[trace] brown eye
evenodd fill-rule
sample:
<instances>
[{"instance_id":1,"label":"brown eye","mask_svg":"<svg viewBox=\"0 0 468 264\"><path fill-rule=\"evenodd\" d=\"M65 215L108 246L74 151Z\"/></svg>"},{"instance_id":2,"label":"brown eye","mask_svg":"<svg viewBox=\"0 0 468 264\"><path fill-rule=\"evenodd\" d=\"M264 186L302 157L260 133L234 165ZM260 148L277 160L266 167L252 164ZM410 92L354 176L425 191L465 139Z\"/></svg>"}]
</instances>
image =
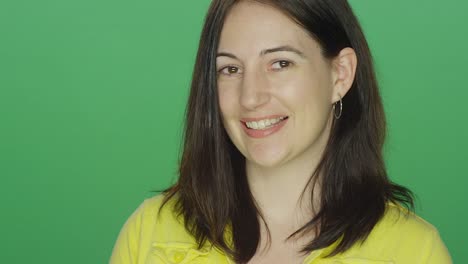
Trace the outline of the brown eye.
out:
<instances>
[{"instance_id":1,"label":"brown eye","mask_svg":"<svg viewBox=\"0 0 468 264\"><path fill-rule=\"evenodd\" d=\"M284 60L279 60L281 61L278 61L274 63L273 62L272 69L275 70L280 70L284 68L289 67L292 63L288 61Z\"/></svg>"},{"instance_id":2,"label":"brown eye","mask_svg":"<svg viewBox=\"0 0 468 264\"><path fill-rule=\"evenodd\" d=\"M228 73L233 74L237 73L238 72L238 68L234 67L227 67Z\"/></svg>"},{"instance_id":3,"label":"brown eye","mask_svg":"<svg viewBox=\"0 0 468 264\"><path fill-rule=\"evenodd\" d=\"M232 66L228 66L223 68L218 72L221 74L228 75L232 75L236 74L241 73L240 69L238 67Z\"/></svg>"}]
</instances>

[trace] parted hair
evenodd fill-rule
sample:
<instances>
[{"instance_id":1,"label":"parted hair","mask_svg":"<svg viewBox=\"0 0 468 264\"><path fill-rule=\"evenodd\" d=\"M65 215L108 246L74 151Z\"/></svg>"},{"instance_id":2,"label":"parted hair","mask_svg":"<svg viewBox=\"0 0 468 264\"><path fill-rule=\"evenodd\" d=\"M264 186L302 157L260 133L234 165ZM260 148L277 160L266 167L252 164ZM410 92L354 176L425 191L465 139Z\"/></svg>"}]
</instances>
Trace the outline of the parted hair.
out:
<instances>
[{"instance_id":1,"label":"parted hair","mask_svg":"<svg viewBox=\"0 0 468 264\"><path fill-rule=\"evenodd\" d=\"M319 163L307 184L313 187L306 190L314 192L317 181L320 180L319 208L313 218L287 238L290 239L314 229L317 235L300 251L304 254L330 245L340 240L329 256L344 252L356 243L364 241L385 212L387 203L393 202L414 210L413 193L407 188L392 182L388 177L383 158L383 148L386 135L386 120L375 74L372 56L360 24L347 0L257 0L260 2L277 8L306 30L320 45L323 57L329 59L336 57L343 48L350 47L356 52L358 62L354 82L342 102L344 107L340 118L333 120L329 139ZM178 216L183 216L186 230L195 237L200 248L208 241L231 256L238 263L247 263L254 255L260 242L260 220L265 222L248 186L245 168L245 158L235 147L224 129L218 100L216 62L217 50L224 21L229 11L240 0L213 0L206 16L199 44L186 111L183 141L177 182L165 190L163 206L171 199L176 199L174 210ZM233 239L228 241L225 235L228 229Z\"/></svg>"}]
</instances>

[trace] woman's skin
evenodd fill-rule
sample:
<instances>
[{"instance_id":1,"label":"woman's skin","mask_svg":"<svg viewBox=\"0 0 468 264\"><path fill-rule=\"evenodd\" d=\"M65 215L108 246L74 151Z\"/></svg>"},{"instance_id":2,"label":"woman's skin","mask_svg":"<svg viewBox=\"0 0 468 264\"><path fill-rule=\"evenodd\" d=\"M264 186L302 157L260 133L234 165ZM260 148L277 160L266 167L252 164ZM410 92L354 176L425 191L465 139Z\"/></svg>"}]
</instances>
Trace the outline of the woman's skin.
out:
<instances>
[{"instance_id":1,"label":"woman's skin","mask_svg":"<svg viewBox=\"0 0 468 264\"><path fill-rule=\"evenodd\" d=\"M250 263L300 263L303 258L296 253L304 243L312 238L312 233L301 240L285 242L285 238L306 223L314 215L310 210L310 197L306 195L299 201L301 192L315 169L327 142L333 117L332 105L347 93L353 82L357 61L354 49L344 48L334 60L327 60L322 56L319 44L302 28L283 13L271 6L251 1L240 1L228 14L222 31L217 59L219 100L225 129L238 150L246 157L246 167L249 186L264 215L272 236L271 247L263 252L258 251ZM278 118L287 117L273 128L260 130L261 120ZM261 249L267 240L262 226ZM256 131L246 127L246 121L256 121L248 126L257 126ZM342 111L346 111L345 104Z\"/></svg>"}]
</instances>

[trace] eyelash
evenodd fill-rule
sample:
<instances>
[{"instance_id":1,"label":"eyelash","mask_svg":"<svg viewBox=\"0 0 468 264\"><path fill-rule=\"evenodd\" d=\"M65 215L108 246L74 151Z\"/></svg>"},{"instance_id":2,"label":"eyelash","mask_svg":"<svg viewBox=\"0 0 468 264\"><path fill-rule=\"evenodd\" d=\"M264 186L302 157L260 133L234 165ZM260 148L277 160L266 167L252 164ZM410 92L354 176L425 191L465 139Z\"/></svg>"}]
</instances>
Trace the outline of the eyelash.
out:
<instances>
[{"instance_id":1,"label":"eyelash","mask_svg":"<svg viewBox=\"0 0 468 264\"><path fill-rule=\"evenodd\" d=\"M239 68L235 66L231 65L229 65L224 67L219 70L218 69L218 74L222 74L230 76L236 74L238 74L238 72L234 73L223 73L224 70L229 69L235 69L239 70ZM279 63L285 63L288 65L284 67L282 67L279 69L273 69L273 71L277 72L289 67L293 65L294 63L288 60L277 60L279 61L275 61L272 65Z\"/></svg>"},{"instance_id":2,"label":"eyelash","mask_svg":"<svg viewBox=\"0 0 468 264\"><path fill-rule=\"evenodd\" d=\"M280 60L275 62L274 61L273 65L277 63L279 63L281 66L282 61L283 62L287 63L287 66L283 67L279 68L281 69L276 69L273 71L279 71L283 69L293 65L294 64L290 61L286 60Z\"/></svg>"},{"instance_id":3,"label":"eyelash","mask_svg":"<svg viewBox=\"0 0 468 264\"><path fill-rule=\"evenodd\" d=\"M235 66L229 65L227 66L226 66L222 68L219 71L218 69L218 74L220 74L229 75L229 76L237 73L238 72L234 73L223 73L224 70L229 69L227 70L231 69L235 68L235 69L239 70L239 68Z\"/></svg>"}]
</instances>

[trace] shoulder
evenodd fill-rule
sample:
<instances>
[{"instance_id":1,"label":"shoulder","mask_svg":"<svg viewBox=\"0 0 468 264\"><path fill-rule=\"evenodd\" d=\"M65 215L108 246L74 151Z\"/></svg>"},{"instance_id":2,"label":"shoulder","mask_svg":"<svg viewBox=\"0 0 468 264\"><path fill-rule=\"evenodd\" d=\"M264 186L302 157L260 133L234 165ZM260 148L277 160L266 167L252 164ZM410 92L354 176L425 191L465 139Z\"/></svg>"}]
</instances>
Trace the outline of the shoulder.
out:
<instances>
[{"instance_id":1,"label":"shoulder","mask_svg":"<svg viewBox=\"0 0 468 264\"><path fill-rule=\"evenodd\" d=\"M402 206L391 203L388 203L385 213L381 220L378 222L373 231L374 235L383 236L383 235L393 237L397 232L405 232L398 236L407 238L406 241L411 242L415 238L420 238L421 236L425 236L430 235L437 232L437 230L433 225L416 214L410 211Z\"/></svg>"},{"instance_id":2,"label":"shoulder","mask_svg":"<svg viewBox=\"0 0 468 264\"><path fill-rule=\"evenodd\" d=\"M144 200L136 211L138 215L141 214L142 221L147 224L147 227L150 227L152 235L151 239L155 242L160 241L175 240L187 242L193 242L194 240L192 236L186 231L184 223L183 217L179 216L176 210L176 196L171 197L168 201L164 203L166 196L163 194L159 194Z\"/></svg>"},{"instance_id":3,"label":"shoulder","mask_svg":"<svg viewBox=\"0 0 468 264\"><path fill-rule=\"evenodd\" d=\"M174 198L170 199L165 205L163 209L165 210L160 210L165 198L165 194L159 194L148 198L144 199L137 209L142 215L145 215L155 217L159 215L160 213L164 215L165 217L166 218L171 218L171 217L174 212Z\"/></svg>"},{"instance_id":4,"label":"shoulder","mask_svg":"<svg viewBox=\"0 0 468 264\"><path fill-rule=\"evenodd\" d=\"M138 232L147 234L154 229L161 225L179 226L180 222L176 219L172 199L168 201L161 211L160 209L163 203L165 197L162 193L143 200L134 211L126 221L125 226L133 226Z\"/></svg>"},{"instance_id":5,"label":"shoulder","mask_svg":"<svg viewBox=\"0 0 468 264\"><path fill-rule=\"evenodd\" d=\"M385 214L375 226L367 239L361 244L351 248L349 254L353 255L365 255L374 258L386 260L392 263L442 263L440 264L452 263L448 252L442 240L436 227L416 214L399 205L388 203Z\"/></svg>"},{"instance_id":6,"label":"shoulder","mask_svg":"<svg viewBox=\"0 0 468 264\"><path fill-rule=\"evenodd\" d=\"M215 248L206 243L203 248L199 248L195 238L186 230L183 217L179 216L175 209L176 201L176 195L164 203L165 195L159 194L144 200L127 220L120 232L119 236L113 250L110 262L112 264L137 263L173 263L197 261L200 263L228 263L228 258Z\"/></svg>"}]
</instances>

